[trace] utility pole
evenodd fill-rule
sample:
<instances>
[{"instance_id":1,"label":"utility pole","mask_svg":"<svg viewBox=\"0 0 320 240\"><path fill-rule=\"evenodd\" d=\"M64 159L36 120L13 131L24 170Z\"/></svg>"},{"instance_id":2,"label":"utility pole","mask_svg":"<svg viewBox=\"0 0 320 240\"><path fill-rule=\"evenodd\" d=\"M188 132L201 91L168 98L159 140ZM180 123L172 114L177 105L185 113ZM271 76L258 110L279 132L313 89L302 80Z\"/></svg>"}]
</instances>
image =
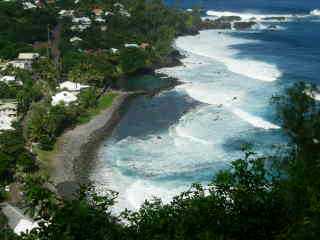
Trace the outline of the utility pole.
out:
<instances>
[{"instance_id":1,"label":"utility pole","mask_svg":"<svg viewBox=\"0 0 320 240\"><path fill-rule=\"evenodd\" d=\"M50 26L48 23L47 28L47 36L48 40L47 45L47 56L49 60L50 57L50 52L49 47L51 46L50 35Z\"/></svg>"}]
</instances>

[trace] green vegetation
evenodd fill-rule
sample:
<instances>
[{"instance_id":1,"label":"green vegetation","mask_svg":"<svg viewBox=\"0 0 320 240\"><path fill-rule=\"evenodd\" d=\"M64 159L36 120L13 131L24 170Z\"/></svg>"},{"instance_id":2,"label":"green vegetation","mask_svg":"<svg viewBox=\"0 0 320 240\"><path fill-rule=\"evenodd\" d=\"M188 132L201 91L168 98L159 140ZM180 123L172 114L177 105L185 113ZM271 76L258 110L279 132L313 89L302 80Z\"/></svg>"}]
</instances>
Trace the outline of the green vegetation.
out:
<instances>
[{"instance_id":1,"label":"green vegetation","mask_svg":"<svg viewBox=\"0 0 320 240\"><path fill-rule=\"evenodd\" d=\"M32 44L37 41L40 42L47 40L47 31L48 25L54 26L56 23L56 19L53 12L47 8L24 10L21 1L0 1L0 58L7 59L11 59L16 58L19 52L29 52L33 50Z\"/></svg>"},{"instance_id":2,"label":"green vegetation","mask_svg":"<svg viewBox=\"0 0 320 240\"><path fill-rule=\"evenodd\" d=\"M0 83L0 98L17 98L19 120L14 129L0 133L0 201L6 199L5 186L15 181L22 183L24 194L24 204L32 216L41 220L39 227L28 234L17 236L7 229L5 220L0 214L0 239L41 240L88 240L113 239L139 240L162 239L166 240L277 239L318 239L320 234L320 182L319 178L320 144L320 105L312 97L314 87L300 83L289 89L284 96L274 96L273 102L277 108L283 127L291 141L277 156L256 156L251 148L244 148L244 157L233 162L231 168L217 174L207 187L196 183L187 191L174 198L171 203L165 204L159 199L148 201L136 212L125 211L119 217L110 213L118 195L110 191L105 197L97 196L91 187L81 187L78 195L72 200L62 200L48 188L48 179L38 172L37 156L30 152L31 147L40 156L40 165L45 165L56 150L56 140L68 127L87 122L94 116L111 105L117 94L113 92L105 93L106 88L116 87L119 79L134 79L128 76L167 63L173 51L171 44L176 36L196 32L200 22L199 11L189 12L167 7L159 0L120 1L123 7L113 1L91 0L81 1L76 5L73 0L66 0L51 4L45 4L40 8L25 10L20 2L0 2L0 58L11 60L21 51L31 51L35 43L47 41L47 26L57 29L62 38L53 37L53 32L49 33L53 50L49 54L34 61L31 70L21 70L8 67L0 74L14 75L23 85ZM58 92L57 85L65 79L92 86L77 95L79 101L68 104L51 105L52 96ZM89 17L91 24L81 31L72 29L75 24L70 17L57 17L60 9L74 9L74 17ZM98 8L112 13L104 17L104 21L97 21L92 10ZM83 40L76 43L69 40L76 35ZM134 44L129 47L124 44Z\"/></svg>"},{"instance_id":3,"label":"green vegetation","mask_svg":"<svg viewBox=\"0 0 320 240\"><path fill-rule=\"evenodd\" d=\"M77 196L72 200L62 200L45 187L47 180L42 178L29 176L25 181L26 202L31 213L48 222L33 230L30 234L22 236L18 239L28 240L61 239L65 240L74 239L118 239L134 240L165 239L171 240L242 239L318 239L320 222L319 207L320 202L319 183L319 154L316 150L319 146L317 129L315 125L319 122L320 110L319 105L312 97L313 88L301 83L289 89L285 95L273 97L273 101L276 105L284 127L292 141L289 150L283 150L279 155L259 157L255 155L249 146L244 147L244 157L233 162L232 167L217 174L207 187L196 183L187 191L175 197L171 203L165 204L159 199L145 202L141 209L135 212L126 211L117 217L110 212L117 198L117 194L111 191L103 197L96 195L91 187L81 187ZM305 130L301 131L297 129L296 124L297 119Z\"/></svg>"},{"instance_id":4,"label":"green vegetation","mask_svg":"<svg viewBox=\"0 0 320 240\"><path fill-rule=\"evenodd\" d=\"M92 107L86 110L86 113L78 117L77 122L81 124L83 124L89 122L92 118L93 117L99 114L102 110L106 109L112 105L112 103L114 100L118 95L118 94L114 92L111 92L107 94L100 97L97 102L96 105L92 105L95 107Z\"/></svg>"}]
</instances>

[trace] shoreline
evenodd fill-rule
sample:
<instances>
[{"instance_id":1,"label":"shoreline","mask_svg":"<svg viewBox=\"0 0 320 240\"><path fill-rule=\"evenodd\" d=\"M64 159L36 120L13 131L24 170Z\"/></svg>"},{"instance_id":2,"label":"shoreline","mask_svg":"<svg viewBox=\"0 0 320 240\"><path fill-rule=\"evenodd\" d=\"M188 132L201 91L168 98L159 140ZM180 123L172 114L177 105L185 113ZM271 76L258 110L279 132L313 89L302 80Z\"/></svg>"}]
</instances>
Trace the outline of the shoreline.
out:
<instances>
[{"instance_id":1,"label":"shoreline","mask_svg":"<svg viewBox=\"0 0 320 240\"><path fill-rule=\"evenodd\" d=\"M122 92L116 92L119 94L109 108L102 110L99 114L95 116L87 123L79 125L72 129L68 130L59 137L57 143L57 148L56 152L50 161L50 179L56 187L56 190L59 195L64 198L71 198L76 193L79 188L79 183L85 183L84 178L79 174L86 163L88 169L88 164L86 160L97 144L101 139L105 137L108 132L112 131L113 127L119 122L121 108L130 96L132 96L136 93Z\"/></svg>"},{"instance_id":2,"label":"shoreline","mask_svg":"<svg viewBox=\"0 0 320 240\"><path fill-rule=\"evenodd\" d=\"M153 96L160 92L168 90L182 83L173 77L173 82L169 85L153 91L134 91L130 92L120 91L116 91L119 95L115 98L113 103L109 108L102 110L99 114L95 116L87 123L75 126L75 128L66 131L57 140L55 152L49 161L49 176L55 187L55 191L63 198L68 199L72 199L77 193L81 184L86 184L90 183L89 177L91 168L95 161L97 156L97 150L102 140L109 136L114 128L119 122L121 118L121 111L126 103L129 102L132 97L139 95L146 95Z\"/></svg>"}]
</instances>

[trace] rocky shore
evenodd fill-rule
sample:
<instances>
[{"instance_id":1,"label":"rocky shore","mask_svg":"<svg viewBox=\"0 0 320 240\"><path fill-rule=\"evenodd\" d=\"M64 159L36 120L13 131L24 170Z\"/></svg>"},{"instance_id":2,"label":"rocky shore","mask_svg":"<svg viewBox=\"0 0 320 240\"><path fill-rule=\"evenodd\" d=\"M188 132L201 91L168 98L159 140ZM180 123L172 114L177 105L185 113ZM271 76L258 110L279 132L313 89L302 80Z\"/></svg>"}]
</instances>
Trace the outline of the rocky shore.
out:
<instances>
[{"instance_id":1,"label":"rocky shore","mask_svg":"<svg viewBox=\"0 0 320 240\"><path fill-rule=\"evenodd\" d=\"M81 182L80 175L82 166L88 161L87 155L102 138L106 136L107 132L113 128L120 118L120 109L131 94L124 92L118 92L118 95L115 99L111 107L104 110L89 122L85 124L77 126L73 129L66 132L58 139L57 146L57 153L53 156L51 164L51 179L56 186L58 193L63 197L70 197L77 191L79 182Z\"/></svg>"}]
</instances>

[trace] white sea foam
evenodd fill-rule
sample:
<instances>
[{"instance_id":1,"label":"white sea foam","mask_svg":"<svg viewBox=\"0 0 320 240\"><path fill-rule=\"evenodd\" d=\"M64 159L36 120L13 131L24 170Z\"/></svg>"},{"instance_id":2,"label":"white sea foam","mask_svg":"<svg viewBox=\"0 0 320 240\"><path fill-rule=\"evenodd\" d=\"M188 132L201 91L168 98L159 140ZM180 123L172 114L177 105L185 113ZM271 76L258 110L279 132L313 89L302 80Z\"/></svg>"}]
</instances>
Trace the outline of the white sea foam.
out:
<instances>
[{"instance_id":1,"label":"white sea foam","mask_svg":"<svg viewBox=\"0 0 320 240\"><path fill-rule=\"evenodd\" d=\"M320 16L320 9L315 9L311 11L310 14L310 15L315 16Z\"/></svg>"},{"instance_id":2,"label":"white sea foam","mask_svg":"<svg viewBox=\"0 0 320 240\"><path fill-rule=\"evenodd\" d=\"M238 58L237 55L240 51L232 48L233 45L248 44L253 43L260 43L257 41L249 40L238 38L233 37L214 30L209 31L203 31L197 36L182 37L177 39L176 44L179 48L190 51L195 54L204 56L219 61L223 63L227 66L229 70L235 73L249 77L255 79L263 81L271 82L277 80L282 74L276 65L248 58Z\"/></svg>"},{"instance_id":3,"label":"white sea foam","mask_svg":"<svg viewBox=\"0 0 320 240\"><path fill-rule=\"evenodd\" d=\"M240 141L258 129L278 129L278 126L254 114L266 106L265 99L271 94L260 89L274 89L271 81L275 81L281 74L275 65L250 58L237 58L240 50L232 49L232 45L241 44L260 44L261 42L234 37L215 31L204 31L200 35L180 38L176 42L179 50L185 51L187 58L183 59L184 66L162 69L158 71L178 78L188 84L180 85L173 90L187 101L191 98L203 103L185 113L181 118L167 129L158 129L157 134L152 134L141 137L127 137L119 141L108 143L106 147L101 149L101 165L96 167L91 179L120 193L116 207L118 212L125 208L138 209L145 199L150 199L154 196L163 198L164 202L168 202L180 192L186 190L193 181L203 181L209 173L214 172L226 167L229 161L241 157L240 150L225 149L236 142Z\"/></svg>"},{"instance_id":4,"label":"white sea foam","mask_svg":"<svg viewBox=\"0 0 320 240\"><path fill-rule=\"evenodd\" d=\"M158 186L154 184L149 181L143 180L138 180L130 184L125 193L125 197L127 200L129 204L131 209L135 209L136 210L140 208L143 203L147 200L151 200L155 198L161 198L161 199L164 203L168 203L171 201L173 197L177 195L181 192L185 190L185 188L169 188Z\"/></svg>"},{"instance_id":5,"label":"white sea foam","mask_svg":"<svg viewBox=\"0 0 320 240\"><path fill-rule=\"evenodd\" d=\"M286 30L286 28L282 26L276 25L268 25L263 23L259 23L259 22L257 23L251 27L251 30L255 30L262 31L268 30L275 31Z\"/></svg>"},{"instance_id":6,"label":"white sea foam","mask_svg":"<svg viewBox=\"0 0 320 240\"><path fill-rule=\"evenodd\" d=\"M231 108L231 111L240 118L245 121L249 123L253 126L258 128L267 129L265 130L274 129L280 129L280 127L279 126L265 120L260 117L252 115L240 109L235 108Z\"/></svg>"},{"instance_id":7,"label":"white sea foam","mask_svg":"<svg viewBox=\"0 0 320 240\"><path fill-rule=\"evenodd\" d=\"M196 85L187 87L185 87L186 92L193 98L204 103L215 105L223 105L226 109L230 111L237 116L242 120L248 123L257 128L260 128L268 130L271 129L279 129L280 127L257 116L255 116L238 108L233 106L244 97L244 93L233 91L227 90L214 92L210 91L210 87L208 90L205 85L202 86Z\"/></svg>"},{"instance_id":8,"label":"white sea foam","mask_svg":"<svg viewBox=\"0 0 320 240\"><path fill-rule=\"evenodd\" d=\"M219 18L219 17L228 16L239 16L244 21L248 21L252 20L259 21L266 21L275 22L280 21L275 18L286 18L286 21L290 21L290 19L297 18L307 17L309 15L304 14L300 14L296 15L292 14L267 14L248 12L238 12L224 11L220 11L210 10L205 13L209 16Z\"/></svg>"}]
</instances>

